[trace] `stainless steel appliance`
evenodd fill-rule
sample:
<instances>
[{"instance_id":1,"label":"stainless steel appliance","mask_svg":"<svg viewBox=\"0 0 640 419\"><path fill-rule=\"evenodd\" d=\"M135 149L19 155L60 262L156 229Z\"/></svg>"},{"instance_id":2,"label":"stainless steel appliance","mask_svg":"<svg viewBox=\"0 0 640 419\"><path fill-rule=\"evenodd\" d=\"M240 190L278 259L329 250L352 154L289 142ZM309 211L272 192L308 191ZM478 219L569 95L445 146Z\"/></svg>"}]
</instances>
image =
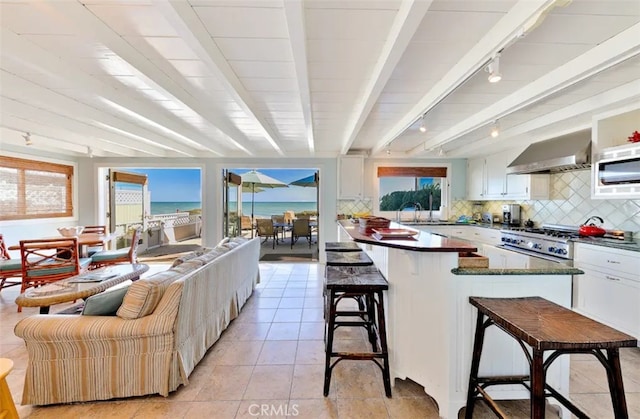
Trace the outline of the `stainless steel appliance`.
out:
<instances>
[{"instance_id":1,"label":"stainless steel appliance","mask_svg":"<svg viewBox=\"0 0 640 419\"><path fill-rule=\"evenodd\" d=\"M531 144L512 162L508 166L507 173L512 174L547 173L560 172L570 170L585 169L590 167L591 148L591 127L587 130L580 131L555 138Z\"/></svg>"},{"instance_id":2,"label":"stainless steel appliance","mask_svg":"<svg viewBox=\"0 0 640 419\"><path fill-rule=\"evenodd\" d=\"M640 197L640 143L627 146L615 147L598 155L595 170L594 187L596 196L603 196L615 198L635 198Z\"/></svg>"},{"instance_id":3,"label":"stainless steel appliance","mask_svg":"<svg viewBox=\"0 0 640 419\"><path fill-rule=\"evenodd\" d=\"M573 243L570 239L578 237L578 227L546 224L540 228L516 228L501 230L501 247L512 250L553 261L568 264L572 264L573 254Z\"/></svg>"},{"instance_id":4,"label":"stainless steel appliance","mask_svg":"<svg viewBox=\"0 0 640 419\"><path fill-rule=\"evenodd\" d=\"M516 204L506 204L502 206L503 218L503 224L510 226L520 226L521 224L520 206Z\"/></svg>"}]
</instances>

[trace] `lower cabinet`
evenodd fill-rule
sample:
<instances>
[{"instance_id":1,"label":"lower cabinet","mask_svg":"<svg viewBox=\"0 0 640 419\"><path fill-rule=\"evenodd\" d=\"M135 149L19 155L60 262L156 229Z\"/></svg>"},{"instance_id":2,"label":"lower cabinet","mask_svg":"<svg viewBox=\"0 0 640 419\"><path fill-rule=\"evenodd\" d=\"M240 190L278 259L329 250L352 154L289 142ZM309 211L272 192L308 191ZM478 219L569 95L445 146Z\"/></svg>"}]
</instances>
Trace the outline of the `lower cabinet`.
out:
<instances>
[{"instance_id":1,"label":"lower cabinet","mask_svg":"<svg viewBox=\"0 0 640 419\"><path fill-rule=\"evenodd\" d=\"M640 261L640 253L587 245L578 243L576 247L576 256L574 260L574 266L584 271L583 275L574 275L573 305L575 310L628 334L640 339L640 272L628 269ZM615 263L612 268L603 263L597 263L599 258L594 258L595 251L601 259L623 263Z\"/></svg>"}]
</instances>

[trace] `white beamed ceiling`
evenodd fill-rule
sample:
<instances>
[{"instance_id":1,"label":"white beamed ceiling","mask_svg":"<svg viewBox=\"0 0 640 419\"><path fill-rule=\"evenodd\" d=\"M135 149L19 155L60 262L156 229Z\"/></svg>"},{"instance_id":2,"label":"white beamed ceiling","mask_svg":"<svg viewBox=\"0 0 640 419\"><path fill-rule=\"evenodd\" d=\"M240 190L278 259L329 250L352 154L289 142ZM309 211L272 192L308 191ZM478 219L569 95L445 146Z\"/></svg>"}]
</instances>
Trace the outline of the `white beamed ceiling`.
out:
<instances>
[{"instance_id":1,"label":"white beamed ceiling","mask_svg":"<svg viewBox=\"0 0 640 419\"><path fill-rule=\"evenodd\" d=\"M640 103L640 2L636 0L473 0L145 0L84 0L20 1L0 0L0 149L27 151L23 135L30 133L34 148L74 156L87 155L89 146L96 157L331 157L355 151L384 156L389 149L393 157L439 157L472 157L590 127L595 114ZM486 64L500 51L501 83L487 83ZM489 137L489 129L497 119L502 133L496 140ZM423 113L427 133L418 131Z\"/></svg>"}]
</instances>

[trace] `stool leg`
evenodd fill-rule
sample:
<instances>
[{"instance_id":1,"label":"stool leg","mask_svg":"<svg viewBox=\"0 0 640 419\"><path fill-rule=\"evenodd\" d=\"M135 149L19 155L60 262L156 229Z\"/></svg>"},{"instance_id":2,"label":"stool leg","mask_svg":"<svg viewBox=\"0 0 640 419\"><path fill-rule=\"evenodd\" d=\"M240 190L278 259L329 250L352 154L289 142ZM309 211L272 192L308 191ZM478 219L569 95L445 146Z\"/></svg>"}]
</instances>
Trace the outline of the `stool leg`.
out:
<instances>
[{"instance_id":1,"label":"stool leg","mask_svg":"<svg viewBox=\"0 0 640 419\"><path fill-rule=\"evenodd\" d=\"M377 342L375 330L376 326L376 317L374 305L375 305L375 298L373 293L369 293L365 295L366 307L366 327L368 334L369 342L371 343L373 352L377 352Z\"/></svg>"},{"instance_id":2,"label":"stool leg","mask_svg":"<svg viewBox=\"0 0 640 419\"><path fill-rule=\"evenodd\" d=\"M328 396L329 392L332 371L331 362L333 340L335 325L336 309L335 296L335 292L332 288L329 293L329 310L328 317L326 320L327 327L326 328L326 356L325 365L324 388L324 397Z\"/></svg>"},{"instance_id":3,"label":"stool leg","mask_svg":"<svg viewBox=\"0 0 640 419\"><path fill-rule=\"evenodd\" d=\"M545 375L543 363L543 351L534 348L533 352L531 370L531 419L544 419L545 415L545 398L544 391Z\"/></svg>"},{"instance_id":4,"label":"stool leg","mask_svg":"<svg viewBox=\"0 0 640 419\"><path fill-rule=\"evenodd\" d=\"M620 365L618 348L607 349L608 366L607 371L608 381L614 413L616 419L625 419L629 418L627 409L621 370Z\"/></svg>"},{"instance_id":5,"label":"stool leg","mask_svg":"<svg viewBox=\"0 0 640 419\"><path fill-rule=\"evenodd\" d=\"M380 339L380 343L383 360L383 369L382 373L386 396L390 398L392 397L390 380L390 371L386 333L386 324L384 310L383 291L378 291L377 313L378 321L378 331Z\"/></svg>"},{"instance_id":6,"label":"stool leg","mask_svg":"<svg viewBox=\"0 0 640 419\"><path fill-rule=\"evenodd\" d=\"M473 414L475 398L475 392L478 382L478 374L485 332L485 328L483 324L484 316L482 313L478 313L475 333L473 351L470 374L467 398L465 419L471 419Z\"/></svg>"}]
</instances>

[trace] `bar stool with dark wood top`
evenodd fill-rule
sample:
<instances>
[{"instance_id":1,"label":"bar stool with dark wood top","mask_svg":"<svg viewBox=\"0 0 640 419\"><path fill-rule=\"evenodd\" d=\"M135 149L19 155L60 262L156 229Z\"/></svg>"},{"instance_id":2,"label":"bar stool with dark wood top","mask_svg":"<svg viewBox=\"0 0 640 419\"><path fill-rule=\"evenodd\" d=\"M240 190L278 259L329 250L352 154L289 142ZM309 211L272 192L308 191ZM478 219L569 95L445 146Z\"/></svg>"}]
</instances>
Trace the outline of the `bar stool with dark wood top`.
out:
<instances>
[{"instance_id":1,"label":"bar stool with dark wood top","mask_svg":"<svg viewBox=\"0 0 640 419\"><path fill-rule=\"evenodd\" d=\"M325 242L325 250L335 252L361 252L362 248L355 242L351 241L347 241L343 242Z\"/></svg>"},{"instance_id":2,"label":"bar stool with dark wood top","mask_svg":"<svg viewBox=\"0 0 640 419\"><path fill-rule=\"evenodd\" d=\"M383 292L388 289L388 283L379 271L373 266L333 267L328 267L326 279L327 301L325 308L327 312L325 316L326 322L326 355L324 385L324 396L328 396L333 368L342 360L371 360L381 369L386 396L391 397L389 362L386 335ZM356 327L363 327L367 330L372 348L372 352L346 352L333 350L334 331L341 326ZM355 296L363 296L366 302L364 309L352 310L338 310L338 303L344 298L349 298ZM339 320L344 316L352 318L359 317L360 319ZM333 357L337 359L332 363Z\"/></svg>"},{"instance_id":3,"label":"bar stool with dark wood top","mask_svg":"<svg viewBox=\"0 0 640 419\"><path fill-rule=\"evenodd\" d=\"M589 418L586 414L556 390L545 382L546 372L553 361L563 354L578 353L592 354L599 360L606 370L615 419L628 419L628 415L619 358L619 347L636 347L637 339L540 297L510 298L491 298L469 297L470 303L479 309L477 319L465 418L472 419L475 399L483 399L495 414L502 418L507 417L486 392L486 387L499 384L522 384L531 391L531 418L536 419L545 418L545 397L553 397L579 418ZM478 377L478 373L484 337L485 329L494 324L518 341L522 347L530 365L530 376ZM532 355L526 350L525 343L532 348ZM544 356L545 351L552 351L545 361Z\"/></svg>"},{"instance_id":4,"label":"bar stool with dark wood top","mask_svg":"<svg viewBox=\"0 0 640 419\"><path fill-rule=\"evenodd\" d=\"M332 251L326 251L326 263L327 267L332 266L372 266L373 262L369 256L364 251L356 252Z\"/></svg>"}]
</instances>

